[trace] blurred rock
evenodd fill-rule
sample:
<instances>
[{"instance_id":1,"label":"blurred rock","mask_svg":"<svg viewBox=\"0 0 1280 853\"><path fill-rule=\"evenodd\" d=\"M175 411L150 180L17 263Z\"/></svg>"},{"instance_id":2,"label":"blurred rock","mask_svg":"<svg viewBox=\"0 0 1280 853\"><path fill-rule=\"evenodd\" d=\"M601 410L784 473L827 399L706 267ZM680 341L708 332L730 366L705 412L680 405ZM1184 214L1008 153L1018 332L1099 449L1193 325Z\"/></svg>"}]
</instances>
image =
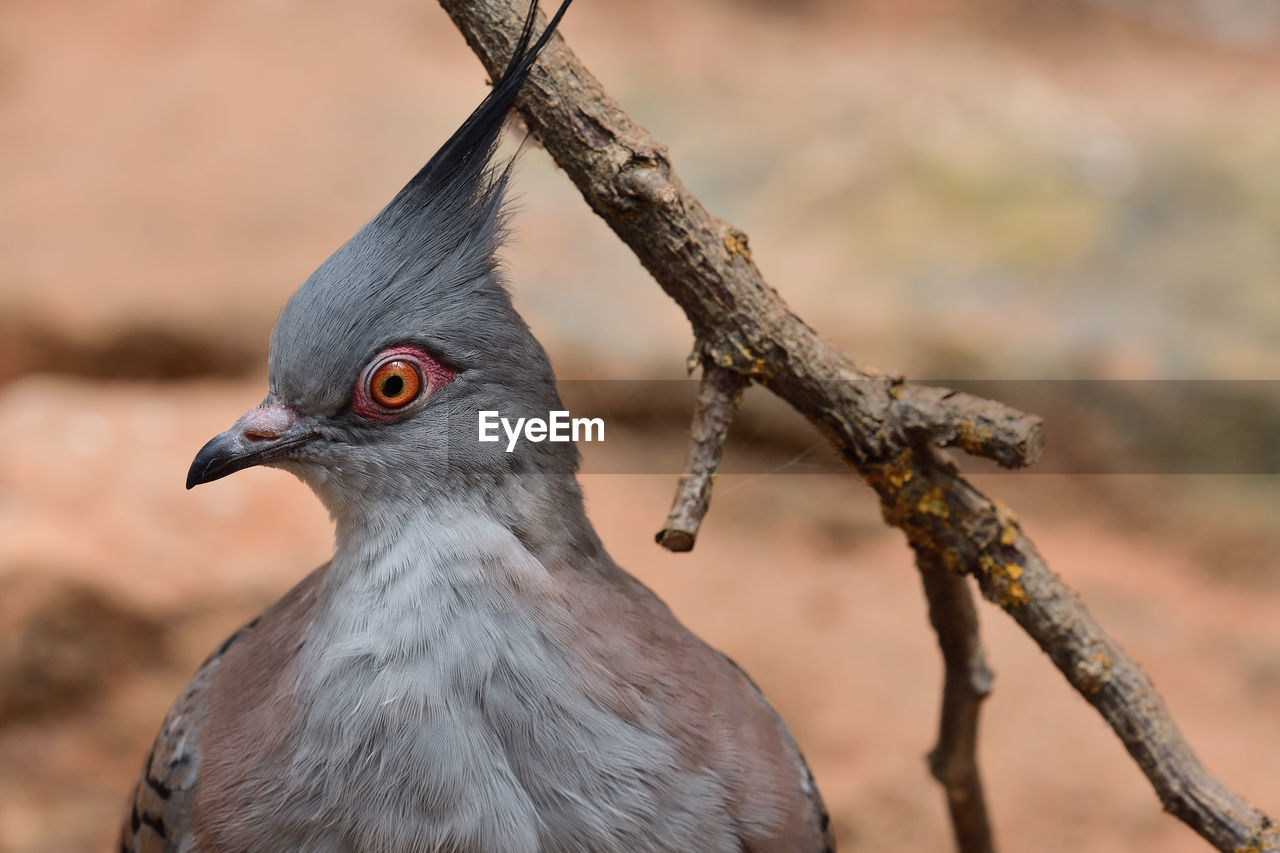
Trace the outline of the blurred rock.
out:
<instances>
[{"instance_id":1,"label":"blurred rock","mask_svg":"<svg viewBox=\"0 0 1280 853\"><path fill-rule=\"evenodd\" d=\"M180 320L151 325L130 325L126 323L88 333L80 333L11 311L0 317L0 383L30 373L71 375L104 379L168 380L204 377L240 377L260 368L264 353L265 341L251 341L227 328L186 328Z\"/></svg>"},{"instance_id":2,"label":"blurred rock","mask_svg":"<svg viewBox=\"0 0 1280 853\"><path fill-rule=\"evenodd\" d=\"M0 576L0 727L19 719L75 710L130 672L163 660L163 630L155 621L113 600L110 596L88 585L44 575L34 570Z\"/></svg>"}]
</instances>

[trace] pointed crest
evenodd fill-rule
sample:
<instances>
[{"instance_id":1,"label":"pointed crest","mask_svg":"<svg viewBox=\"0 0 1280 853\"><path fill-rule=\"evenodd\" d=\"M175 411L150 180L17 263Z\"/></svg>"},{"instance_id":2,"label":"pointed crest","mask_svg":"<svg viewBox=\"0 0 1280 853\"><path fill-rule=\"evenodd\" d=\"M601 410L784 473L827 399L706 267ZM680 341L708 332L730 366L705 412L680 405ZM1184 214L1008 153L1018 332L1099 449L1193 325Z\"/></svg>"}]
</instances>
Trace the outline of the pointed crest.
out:
<instances>
[{"instance_id":1,"label":"pointed crest","mask_svg":"<svg viewBox=\"0 0 1280 853\"><path fill-rule=\"evenodd\" d=\"M483 101L376 218L384 222L397 220L403 215L411 215L424 206L460 194L484 193L482 177L488 166L505 119L539 54L555 30L572 0L564 0L538 39L530 47L539 0L533 0L510 59L501 77Z\"/></svg>"}]
</instances>

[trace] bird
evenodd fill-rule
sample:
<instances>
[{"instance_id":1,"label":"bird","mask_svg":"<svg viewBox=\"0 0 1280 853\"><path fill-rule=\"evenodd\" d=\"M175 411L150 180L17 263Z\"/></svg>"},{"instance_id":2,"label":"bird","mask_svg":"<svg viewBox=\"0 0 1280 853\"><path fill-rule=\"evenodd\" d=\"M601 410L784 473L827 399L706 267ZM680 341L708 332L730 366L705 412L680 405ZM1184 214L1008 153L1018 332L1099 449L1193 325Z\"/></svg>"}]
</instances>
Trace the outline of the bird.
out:
<instances>
[{"instance_id":1,"label":"bird","mask_svg":"<svg viewBox=\"0 0 1280 853\"><path fill-rule=\"evenodd\" d=\"M119 851L410 853L827 853L836 849L831 822L807 763L784 722L741 668L689 631L657 596L612 560L586 515L573 443L525 442L514 448L477 441L477 412L498 411L514 419L563 409L548 356L513 306L498 255L509 222L503 199L516 158L494 162L505 116L570 2L563 2L535 42L538 0L533 0L505 71L472 114L389 203L323 263L287 301L270 336L267 396L199 450L188 472L187 489L259 465L284 469L307 484L327 508L336 530L333 557L215 649L174 702L142 766L120 834Z\"/></svg>"}]
</instances>

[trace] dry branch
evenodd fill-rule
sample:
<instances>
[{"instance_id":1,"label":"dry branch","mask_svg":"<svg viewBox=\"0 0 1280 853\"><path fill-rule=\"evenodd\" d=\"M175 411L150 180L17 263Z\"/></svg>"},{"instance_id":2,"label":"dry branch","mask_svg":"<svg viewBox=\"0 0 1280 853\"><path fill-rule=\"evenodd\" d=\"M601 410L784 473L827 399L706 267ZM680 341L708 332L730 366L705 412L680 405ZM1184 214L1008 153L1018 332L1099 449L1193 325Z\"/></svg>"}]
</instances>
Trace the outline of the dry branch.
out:
<instances>
[{"instance_id":1,"label":"dry branch","mask_svg":"<svg viewBox=\"0 0 1280 853\"><path fill-rule=\"evenodd\" d=\"M990 694L992 674L987 667L978 632L978 619L970 589L964 577L934 563L930 552L924 552L917 559L929 606L930 620L938 637L944 660L944 685L937 743L928 756L932 775L944 786L958 851L962 853L992 853L995 848L976 758L978 722L981 703Z\"/></svg>"},{"instance_id":2,"label":"dry branch","mask_svg":"<svg viewBox=\"0 0 1280 853\"><path fill-rule=\"evenodd\" d=\"M816 424L878 492L886 520L904 531L919 560L938 571L973 574L985 596L1008 612L1048 655L1076 690L1103 715L1150 781L1164 806L1223 852L1280 851L1280 828L1207 772L1193 754L1147 676L1093 620L1080 601L1047 566L1010 512L977 491L936 446L957 446L1013 465L1033 458L1041 441L1037 420L993 402L913 388L884 373L858 367L791 312L754 265L746 235L708 213L676 176L665 149L625 114L557 36L545 51L518 103L529 126L592 207L633 251L662 287L683 309L713 363L767 387ZM500 72L519 31L523 11L506 0L440 0L492 76ZM991 435L972 430L985 423Z\"/></svg>"},{"instance_id":3,"label":"dry branch","mask_svg":"<svg viewBox=\"0 0 1280 853\"><path fill-rule=\"evenodd\" d=\"M693 548L700 525L709 507L713 478L718 468L734 414L739 404L746 381L740 374L720 367L709 361L703 361L703 373L694 410L688 460L666 523L656 536L657 543L674 552L687 552Z\"/></svg>"}]
</instances>

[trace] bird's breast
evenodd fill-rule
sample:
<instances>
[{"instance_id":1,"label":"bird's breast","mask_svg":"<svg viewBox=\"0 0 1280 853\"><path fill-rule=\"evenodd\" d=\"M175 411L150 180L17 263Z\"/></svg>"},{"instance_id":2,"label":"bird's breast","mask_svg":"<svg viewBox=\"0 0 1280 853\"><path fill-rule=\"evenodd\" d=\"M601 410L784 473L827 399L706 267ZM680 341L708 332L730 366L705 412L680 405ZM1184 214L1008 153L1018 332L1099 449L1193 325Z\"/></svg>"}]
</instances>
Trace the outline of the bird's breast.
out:
<instances>
[{"instance_id":1,"label":"bird's breast","mask_svg":"<svg viewBox=\"0 0 1280 853\"><path fill-rule=\"evenodd\" d=\"M465 548L436 541L418 549L376 542L361 550L365 563L343 566L341 550L305 635L290 678L296 717L278 766L284 770L258 803L261 819L244 825L294 840L299 848L402 851L711 850L733 848L722 784L705 769L683 766L677 749L663 733L645 726L646 713L622 715L598 699L581 654L569 654L564 645L573 634L573 611L513 539L481 527Z\"/></svg>"}]
</instances>

